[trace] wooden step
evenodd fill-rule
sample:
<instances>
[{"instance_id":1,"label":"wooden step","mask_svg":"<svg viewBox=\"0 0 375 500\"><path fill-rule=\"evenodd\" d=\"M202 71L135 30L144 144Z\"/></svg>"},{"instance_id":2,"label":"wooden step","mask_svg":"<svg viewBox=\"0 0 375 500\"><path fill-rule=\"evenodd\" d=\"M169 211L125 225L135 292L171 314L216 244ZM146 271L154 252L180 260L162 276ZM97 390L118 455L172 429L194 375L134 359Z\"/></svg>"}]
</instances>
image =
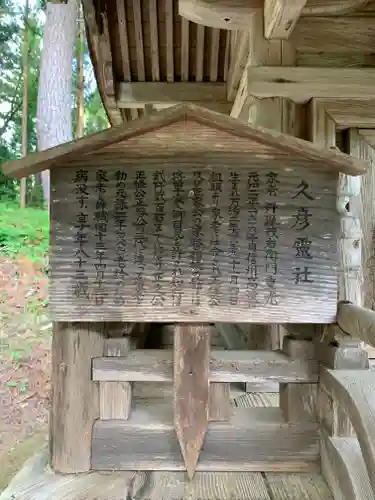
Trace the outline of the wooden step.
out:
<instances>
[{"instance_id":1,"label":"wooden step","mask_svg":"<svg viewBox=\"0 0 375 500\"><path fill-rule=\"evenodd\" d=\"M230 423L222 423L210 422L196 470L201 471L282 471L305 472L319 470L319 424L314 422L300 422L286 423L283 419L280 408L234 408ZM135 401L135 407L128 421L98 421L94 424L92 446L92 469L97 470L163 470L178 471L185 470L173 423L172 405L169 400L163 402L159 399Z\"/></svg>"},{"instance_id":2,"label":"wooden step","mask_svg":"<svg viewBox=\"0 0 375 500\"><path fill-rule=\"evenodd\" d=\"M212 350L210 364L210 382L245 382L258 384L263 382L286 383L305 383L318 382L318 364L314 361L309 361L298 359L291 359L281 352L275 351L240 351ZM155 382L173 382L173 354L171 349L158 349L156 350L138 350L132 351L125 357L102 357L93 359L93 371L92 376L94 381Z\"/></svg>"}]
</instances>

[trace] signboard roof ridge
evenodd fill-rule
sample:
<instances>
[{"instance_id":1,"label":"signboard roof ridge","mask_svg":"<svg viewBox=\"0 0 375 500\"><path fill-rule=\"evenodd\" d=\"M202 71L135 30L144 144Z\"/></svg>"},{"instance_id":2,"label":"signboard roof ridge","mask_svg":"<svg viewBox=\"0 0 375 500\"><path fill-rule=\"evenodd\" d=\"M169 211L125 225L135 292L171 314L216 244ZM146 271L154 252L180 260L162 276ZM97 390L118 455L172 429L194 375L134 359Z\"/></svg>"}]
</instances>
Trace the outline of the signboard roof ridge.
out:
<instances>
[{"instance_id":1,"label":"signboard roof ridge","mask_svg":"<svg viewBox=\"0 0 375 500\"><path fill-rule=\"evenodd\" d=\"M9 161L2 166L3 174L20 178L49 169L54 169L78 156L97 151L114 144L139 136L147 134L177 122L186 121L194 121L206 126L226 132L235 136L257 142L288 154L294 155L332 170L351 175L360 175L366 172L368 164L351 156L334 149L323 149L307 141L278 132L253 126L243 123L232 117L192 104L179 104L169 108L156 112L127 124L122 124L71 142L65 143L43 151L30 154L21 159Z\"/></svg>"}]
</instances>

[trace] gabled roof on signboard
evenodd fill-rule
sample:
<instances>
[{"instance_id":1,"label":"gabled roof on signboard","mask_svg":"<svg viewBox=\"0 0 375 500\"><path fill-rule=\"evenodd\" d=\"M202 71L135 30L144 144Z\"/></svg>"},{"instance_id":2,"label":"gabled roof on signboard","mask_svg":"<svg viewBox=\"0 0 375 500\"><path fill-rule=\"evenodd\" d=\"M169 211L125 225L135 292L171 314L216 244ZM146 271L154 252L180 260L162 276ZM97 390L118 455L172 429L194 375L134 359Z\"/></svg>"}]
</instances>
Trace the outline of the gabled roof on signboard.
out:
<instances>
[{"instance_id":1,"label":"gabled roof on signboard","mask_svg":"<svg viewBox=\"0 0 375 500\"><path fill-rule=\"evenodd\" d=\"M351 175L360 175L366 172L368 163L354 158L335 149L321 149L310 142L271 130L252 127L233 118L192 104L180 104L152 114L128 124L120 125L86 137L63 144L47 150L31 154L21 159L8 162L2 166L3 172L8 175L20 178L46 170L68 165L71 160L76 160L79 156L98 151L108 146L153 132L175 123L187 121L195 121L207 127L225 132L239 138L259 143L284 153L307 160L310 164Z\"/></svg>"}]
</instances>

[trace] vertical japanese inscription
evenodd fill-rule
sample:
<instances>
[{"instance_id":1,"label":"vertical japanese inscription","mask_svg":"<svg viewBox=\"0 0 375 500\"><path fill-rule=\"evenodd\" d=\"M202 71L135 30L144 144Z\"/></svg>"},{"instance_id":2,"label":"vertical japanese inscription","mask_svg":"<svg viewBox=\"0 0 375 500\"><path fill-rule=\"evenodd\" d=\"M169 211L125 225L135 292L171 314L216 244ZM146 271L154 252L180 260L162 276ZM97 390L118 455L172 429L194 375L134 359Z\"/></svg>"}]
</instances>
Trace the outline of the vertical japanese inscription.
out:
<instances>
[{"instance_id":1,"label":"vertical japanese inscription","mask_svg":"<svg viewBox=\"0 0 375 500\"><path fill-rule=\"evenodd\" d=\"M107 250L106 241L108 222L108 209L105 198L108 182L107 174L104 170L100 169L96 171L96 179L95 190L97 193L97 197L94 216L95 228L95 246L96 256L94 266L96 271L95 286L95 304L100 305L104 304L105 296L105 291L103 286L107 264L105 255Z\"/></svg>"},{"instance_id":2,"label":"vertical japanese inscription","mask_svg":"<svg viewBox=\"0 0 375 500\"><path fill-rule=\"evenodd\" d=\"M264 226L266 239L264 253L265 251L265 280L266 284L265 305L278 305L278 297L276 287L276 281L278 270L278 260L277 243L279 236L279 230L277 220L277 205L276 201L269 201L265 203ZM266 178L267 195L270 199L277 197L280 183L277 173L271 171L267 173Z\"/></svg>"},{"instance_id":3,"label":"vertical japanese inscription","mask_svg":"<svg viewBox=\"0 0 375 500\"><path fill-rule=\"evenodd\" d=\"M260 182L259 173L255 172L251 172L248 174L247 185L247 232L246 236L247 244L247 265L246 269L247 281L247 293L248 307L255 307L258 303L258 249L257 244L258 240L257 229L257 223L259 208L259 192Z\"/></svg>"},{"instance_id":4,"label":"vertical japanese inscription","mask_svg":"<svg viewBox=\"0 0 375 500\"><path fill-rule=\"evenodd\" d=\"M85 246L88 242L87 233L89 226L88 220L89 216L87 208L87 201L89 197L87 182L88 182L88 171L82 169L77 171L74 178L76 199L79 209L76 214L75 229L76 229L75 240L77 247L75 254L75 263L76 267L75 274L75 283L73 289L74 296L78 299L89 299L88 286L88 278L84 268L88 258L90 258L86 251Z\"/></svg>"},{"instance_id":5,"label":"vertical japanese inscription","mask_svg":"<svg viewBox=\"0 0 375 500\"><path fill-rule=\"evenodd\" d=\"M153 219L154 227L154 231L156 239L154 247L154 261L156 269L154 272L154 294L152 300L152 304L155 306L162 306L165 300L165 290L163 289L164 267L164 258L165 250L161 241L160 240L160 236L162 235L165 216L165 174L164 170L158 170L153 174L154 196L154 202L155 210Z\"/></svg>"},{"instance_id":6,"label":"vertical japanese inscription","mask_svg":"<svg viewBox=\"0 0 375 500\"><path fill-rule=\"evenodd\" d=\"M114 206L114 222L116 242L115 245L116 254L114 275L116 280L116 285L114 299L114 304L120 306L125 304L125 299L126 285L125 281L128 274L127 270L128 260L127 254L128 250L127 239L128 211L127 180L127 173L119 170L115 174L116 190L116 194Z\"/></svg>"},{"instance_id":7,"label":"vertical japanese inscription","mask_svg":"<svg viewBox=\"0 0 375 500\"><path fill-rule=\"evenodd\" d=\"M307 207L299 206L294 216L295 221L292 227L297 231L301 231L303 232L301 236L296 237L293 247L296 251L295 257L304 261L300 266L295 267L293 272L295 284L306 283L313 283L313 281L310 277L312 274L307 263L314 257L311 254L311 241L305 233L306 229L310 226L310 221L312 214ZM302 180L297 187L297 193L291 198L296 199L301 197L312 202L314 198L308 191L309 185L306 181Z\"/></svg>"},{"instance_id":8,"label":"vertical japanese inscription","mask_svg":"<svg viewBox=\"0 0 375 500\"><path fill-rule=\"evenodd\" d=\"M228 212L229 218L228 230L229 242L229 252L230 262L229 281L230 285L229 298L230 305L236 305L238 302L238 298L240 289L238 280L240 276L238 254L239 248L238 248L240 233L240 190L239 186L240 180L240 175L236 172L230 172L230 188L231 188L229 200L229 208Z\"/></svg>"},{"instance_id":9,"label":"vertical japanese inscription","mask_svg":"<svg viewBox=\"0 0 375 500\"><path fill-rule=\"evenodd\" d=\"M220 295L221 291L220 288L221 272L218 258L221 252L220 245L219 234L223 219L221 215L219 202L222 191L223 180L221 173L212 172L210 179L210 186L212 206L211 209L211 239L212 271L209 287L209 306L211 307L220 306Z\"/></svg>"},{"instance_id":10,"label":"vertical japanese inscription","mask_svg":"<svg viewBox=\"0 0 375 500\"><path fill-rule=\"evenodd\" d=\"M203 202L203 187L202 189L203 178L200 171L194 171L193 178L193 202L192 217L193 221L191 245L192 249L191 256L191 260L192 278L191 283L193 290L192 305L199 306L201 302L201 297L200 295L203 284L201 275L203 263L203 239L204 235L202 231L203 225L203 211L204 207Z\"/></svg>"},{"instance_id":11,"label":"vertical japanese inscription","mask_svg":"<svg viewBox=\"0 0 375 500\"><path fill-rule=\"evenodd\" d=\"M184 204L185 188L184 190L185 177L182 171L178 170L172 174L173 192L173 207L172 211L173 231L173 238L172 257L173 265L171 286L172 290L172 304L177 307L181 305L183 296L183 291L184 279L182 267L182 258L183 254L182 245L184 237L183 231L184 227L184 214L185 216Z\"/></svg>"},{"instance_id":12,"label":"vertical japanese inscription","mask_svg":"<svg viewBox=\"0 0 375 500\"><path fill-rule=\"evenodd\" d=\"M147 238L145 234L145 230L147 225L147 220L146 189L147 191L146 175L144 170L136 171L136 177L134 182L135 190L135 197L136 213L134 227L135 225L134 250L134 264L137 266L135 282L136 288L136 300L138 305L142 304L144 297L144 289L145 285L144 280L145 258L145 253Z\"/></svg>"}]
</instances>

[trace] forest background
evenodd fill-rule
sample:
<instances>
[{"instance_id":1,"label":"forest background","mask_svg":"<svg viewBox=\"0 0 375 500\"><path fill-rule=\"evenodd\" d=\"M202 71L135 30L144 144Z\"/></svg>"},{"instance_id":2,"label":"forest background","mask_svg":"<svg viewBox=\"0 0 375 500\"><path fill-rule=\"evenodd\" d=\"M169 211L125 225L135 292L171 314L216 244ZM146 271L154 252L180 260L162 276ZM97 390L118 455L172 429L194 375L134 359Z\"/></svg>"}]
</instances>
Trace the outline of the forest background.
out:
<instances>
[{"instance_id":1,"label":"forest background","mask_svg":"<svg viewBox=\"0 0 375 500\"><path fill-rule=\"evenodd\" d=\"M48 296L48 239L49 225L48 202L45 198L42 175L37 175L18 181L4 176L0 168L0 493L28 456L34 453L46 439L49 401L50 351L51 327L47 314ZM0 164L11 159L16 159L36 151L38 140L37 113L41 71L46 70L41 63L43 47L43 34L47 9L59 1L23 0L0 0ZM77 13L75 45L73 49L71 97L71 121L72 135L76 138L102 130L109 125L96 84L87 46L82 12L78 0L73 12ZM60 66L59 58L55 57L53 64Z\"/></svg>"}]
</instances>

